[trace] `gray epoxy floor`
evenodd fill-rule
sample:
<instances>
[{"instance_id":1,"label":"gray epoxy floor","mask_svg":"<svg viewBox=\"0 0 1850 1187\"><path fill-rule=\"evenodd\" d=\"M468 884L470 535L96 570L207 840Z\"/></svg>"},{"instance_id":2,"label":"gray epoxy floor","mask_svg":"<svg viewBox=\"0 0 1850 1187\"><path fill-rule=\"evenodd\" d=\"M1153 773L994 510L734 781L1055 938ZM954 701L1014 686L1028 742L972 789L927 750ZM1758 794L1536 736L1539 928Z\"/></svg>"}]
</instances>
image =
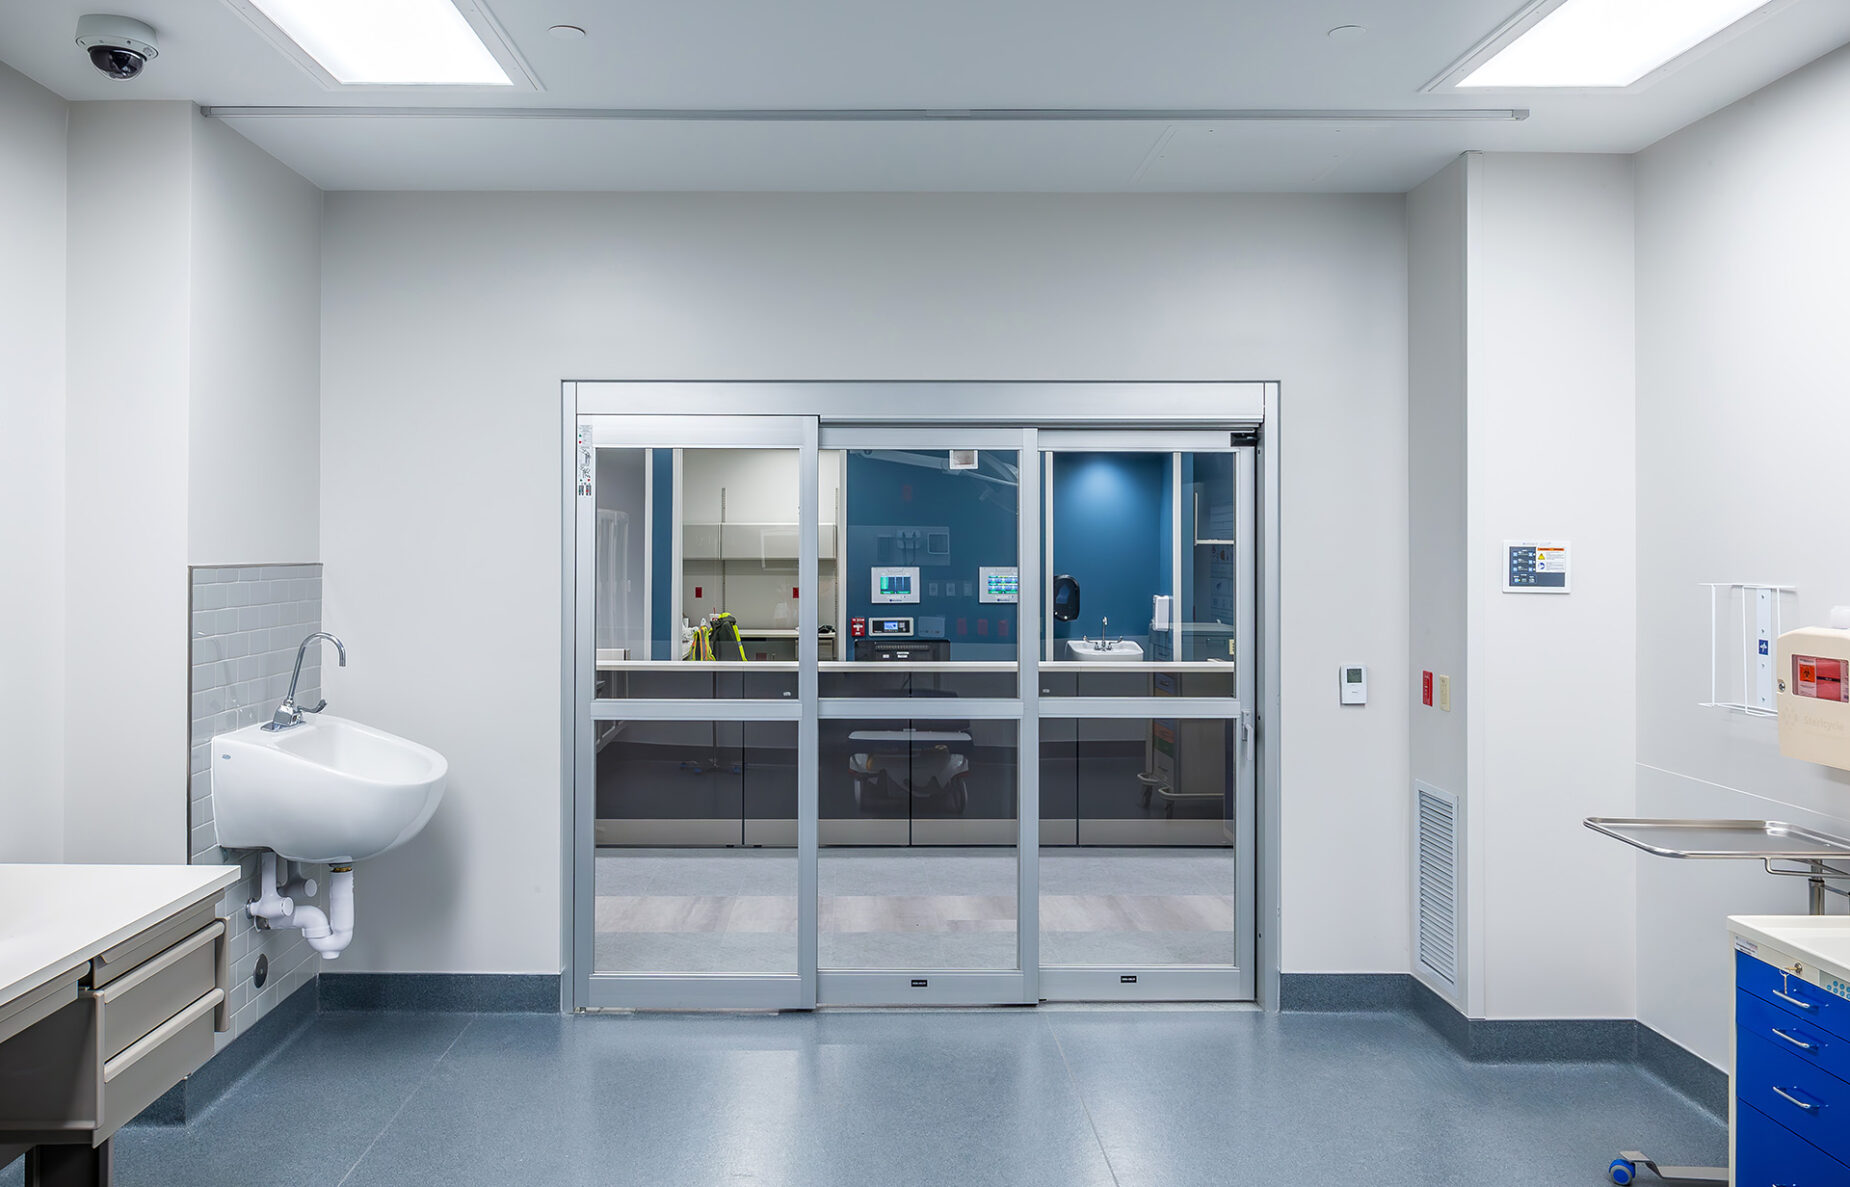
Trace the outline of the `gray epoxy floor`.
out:
<instances>
[{"instance_id":1,"label":"gray epoxy floor","mask_svg":"<svg viewBox=\"0 0 1850 1187\"><path fill-rule=\"evenodd\" d=\"M1036 1010L827 1012L817 1014L588 1016L325 1014L186 1130L128 1129L117 1138L120 1187L357 1187L495 1184L626 1185L787 1184L799 1187L934 1185L1186 1187L1195 1184L1595 1186L1618 1148L1640 1148L1672 1161L1721 1163L1726 1157L1725 1126L1641 1071L1614 1065L1489 1065L1464 1062L1418 1021L1402 1014L1263 1014L1245 1009L1047 1008ZM0 1187L19 1183L19 1163L0 1173Z\"/></svg>"}]
</instances>

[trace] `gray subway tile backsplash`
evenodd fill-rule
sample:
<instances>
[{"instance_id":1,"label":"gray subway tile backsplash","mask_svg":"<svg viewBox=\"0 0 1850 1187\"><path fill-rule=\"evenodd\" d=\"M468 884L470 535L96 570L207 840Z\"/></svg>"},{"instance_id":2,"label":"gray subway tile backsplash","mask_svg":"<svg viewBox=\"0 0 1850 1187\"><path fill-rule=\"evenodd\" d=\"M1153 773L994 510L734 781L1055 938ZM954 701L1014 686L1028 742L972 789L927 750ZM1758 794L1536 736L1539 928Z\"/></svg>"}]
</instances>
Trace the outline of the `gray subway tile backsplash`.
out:
<instances>
[{"instance_id":1,"label":"gray subway tile backsplash","mask_svg":"<svg viewBox=\"0 0 1850 1187\"><path fill-rule=\"evenodd\" d=\"M245 877L226 892L218 912L227 919L232 959L232 1031L219 1037L222 1047L319 971L320 959L293 930L259 930L242 907L258 894L259 856L256 852L223 850L217 846L211 795L209 742L212 736L266 720L284 695L300 639L320 629L322 567L318 564L196 568L192 570L191 749L189 769L190 860L195 863L241 864ZM304 663L297 699L310 704L319 699L320 663ZM250 983L259 956L268 956L268 978L260 991Z\"/></svg>"}]
</instances>

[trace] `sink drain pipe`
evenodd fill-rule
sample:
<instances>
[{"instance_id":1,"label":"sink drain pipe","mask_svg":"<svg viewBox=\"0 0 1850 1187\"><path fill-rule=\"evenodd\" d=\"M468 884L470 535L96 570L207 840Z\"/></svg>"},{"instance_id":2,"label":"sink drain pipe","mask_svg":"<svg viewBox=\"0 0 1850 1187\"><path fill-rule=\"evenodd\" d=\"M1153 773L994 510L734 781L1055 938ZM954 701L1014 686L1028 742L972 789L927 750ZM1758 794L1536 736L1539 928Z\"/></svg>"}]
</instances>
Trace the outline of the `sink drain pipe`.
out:
<instances>
[{"instance_id":1,"label":"sink drain pipe","mask_svg":"<svg viewBox=\"0 0 1850 1187\"><path fill-rule=\"evenodd\" d=\"M316 906L298 902L298 897L312 896L317 889L313 880L298 878L284 887L288 894L278 894L277 855L270 850L262 854L261 895L247 906L249 914L271 929L299 929L307 943L326 960L337 959L351 941L354 929L353 873L351 864L331 866L328 879L328 908L326 912Z\"/></svg>"}]
</instances>

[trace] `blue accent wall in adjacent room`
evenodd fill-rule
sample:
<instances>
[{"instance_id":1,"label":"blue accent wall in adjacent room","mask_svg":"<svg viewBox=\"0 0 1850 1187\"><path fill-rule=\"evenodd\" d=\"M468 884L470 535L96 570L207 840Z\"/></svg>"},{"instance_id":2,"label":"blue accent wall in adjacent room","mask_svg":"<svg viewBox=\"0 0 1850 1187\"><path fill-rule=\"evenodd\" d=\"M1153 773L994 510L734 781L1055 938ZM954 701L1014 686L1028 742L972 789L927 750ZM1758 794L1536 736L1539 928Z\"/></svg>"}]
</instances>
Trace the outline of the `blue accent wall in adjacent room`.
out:
<instances>
[{"instance_id":1,"label":"blue accent wall in adjacent room","mask_svg":"<svg viewBox=\"0 0 1850 1187\"><path fill-rule=\"evenodd\" d=\"M674 449L653 449L652 454L651 529L651 659L677 659L679 617L672 560L672 536L674 524L675 453Z\"/></svg>"},{"instance_id":2,"label":"blue accent wall in adjacent room","mask_svg":"<svg viewBox=\"0 0 1850 1187\"><path fill-rule=\"evenodd\" d=\"M1161 453L1055 454L1052 482L1053 530L1053 576L1070 573L1081 586L1081 614L1075 621L1054 623L1055 640L1101 636L1108 617L1111 636L1135 639L1147 647L1154 595L1170 592L1170 455ZM1056 648L1055 659L1068 659L1063 646Z\"/></svg>"},{"instance_id":3,"label":"blue accent wall in adjacent room","mask_svg":"<svg viewBox=\"0 0 1850 1187\"><path fill-rule=\"evenodd\" d=\"M847 614L851 617L894 616L944 619L943 637L950 639L953 660L1015 659L1018 640L1017 605L980 603L976 591L980 566L1018 566L1019 486L999 480L1015 471L1015 452L985 451L978 471L949 471L903 459L941 460L946 452L921 450L904 455L890 451L850 451L847 459L845 505ZM871 599L872 567L916 564L920 567L920 603L876 606ZM949 563L938 564L891 554L894 528L942 528L949 532Z\"/></svg>"}]
</instances>

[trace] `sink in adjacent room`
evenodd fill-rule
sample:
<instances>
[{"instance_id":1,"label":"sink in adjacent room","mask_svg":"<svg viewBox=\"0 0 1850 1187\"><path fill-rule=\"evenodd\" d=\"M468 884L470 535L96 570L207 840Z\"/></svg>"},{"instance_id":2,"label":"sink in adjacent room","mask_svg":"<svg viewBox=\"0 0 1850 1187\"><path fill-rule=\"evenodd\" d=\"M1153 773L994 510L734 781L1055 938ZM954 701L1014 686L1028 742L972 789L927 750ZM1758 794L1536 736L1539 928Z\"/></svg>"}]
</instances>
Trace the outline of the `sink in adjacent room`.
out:
<instances>
[{"instance_id":1,"label":"sink in adjacent room","mask_svg":"<svg viewBox=\"0 0 1850 1187\"><path fill-rule=\"evenodd\" d=\"M210 758L214 816L220 845L229 848L265 848L286 859L313 863L348 863L375 857L404 843L424 827L442 798L447 775L446 758L427 747L347 719L305 712L297 725L276 731L257 724L213 738Z\"/></svg>"},{"instance_id":2,"label":"sink in adjacent room","mask_svg":"<svg viewBox=\"0 0 1850 1187\"><path fill-rule=\"evenodd\" d=\"M1073 660L1091 662L1141 662L1144 658L1144 652L1140 644L1129 640L1115 640L1111 641L1083 639L1068 641L1069 654Z\"/></svg>"}]
</instances>

